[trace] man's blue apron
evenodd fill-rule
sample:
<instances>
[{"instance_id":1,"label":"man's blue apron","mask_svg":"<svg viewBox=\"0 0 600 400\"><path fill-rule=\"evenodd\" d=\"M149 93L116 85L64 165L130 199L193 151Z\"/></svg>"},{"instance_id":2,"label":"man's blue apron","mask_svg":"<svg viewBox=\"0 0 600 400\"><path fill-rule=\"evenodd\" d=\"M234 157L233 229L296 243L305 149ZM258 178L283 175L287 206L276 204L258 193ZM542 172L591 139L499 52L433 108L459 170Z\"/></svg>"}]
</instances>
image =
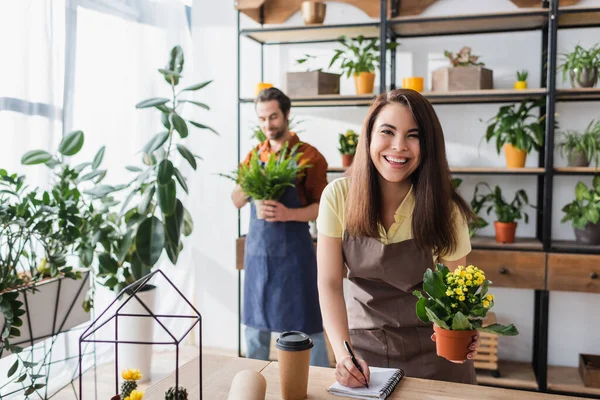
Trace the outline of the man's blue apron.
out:
<instances>
[{"instance_id":1,"label":"man's blue apron","mask_svg":"<svg viewBox=\"0 0 600 400\"><path fill-rule=\"evenodd\" d=\"M251 217L249 230L245 243L244 269L245 273L243 319L243 324L257 329L278 332L296 330L311 334L323 332L322 320L318 298L316 257L307 222L290 221L286 222L269 222L257 219L255 204L251 202ZM288 187L279 201L288 208L302 208L296 187Z\"/></svg>"}]
</instances>

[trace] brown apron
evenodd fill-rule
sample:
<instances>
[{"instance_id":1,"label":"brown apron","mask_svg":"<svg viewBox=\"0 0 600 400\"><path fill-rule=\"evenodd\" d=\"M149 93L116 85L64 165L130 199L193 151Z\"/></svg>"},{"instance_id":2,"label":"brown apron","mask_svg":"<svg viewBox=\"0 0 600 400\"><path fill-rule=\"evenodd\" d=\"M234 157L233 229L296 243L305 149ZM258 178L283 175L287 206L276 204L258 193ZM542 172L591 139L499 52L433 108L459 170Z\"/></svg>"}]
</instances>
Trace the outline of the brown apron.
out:
<instances>
[{"instance_id":1,"label":"brown apron","mask_svg":"<svg viewBox=\"0 0 600 400\"><path fill-rule=\"evenodd\" d=\"M345 233L343 240L343 256L349 271L348 278L350 282L349 295L347 300L348 316L351 342L357 354L371 366L399 368L403 369L407 376L453 382L476 384L476 376L472 360L461 364L452 363L441 357L437 356L435 344L431 339L433 329L430 323L424 323L417 318L415 310L417 299L412 293L414 289L421 289L425 271L434 265L431 251L419 250L414 239L385 245L376 239L365 237L351 237Z\"/></svg>"}]
</instances>

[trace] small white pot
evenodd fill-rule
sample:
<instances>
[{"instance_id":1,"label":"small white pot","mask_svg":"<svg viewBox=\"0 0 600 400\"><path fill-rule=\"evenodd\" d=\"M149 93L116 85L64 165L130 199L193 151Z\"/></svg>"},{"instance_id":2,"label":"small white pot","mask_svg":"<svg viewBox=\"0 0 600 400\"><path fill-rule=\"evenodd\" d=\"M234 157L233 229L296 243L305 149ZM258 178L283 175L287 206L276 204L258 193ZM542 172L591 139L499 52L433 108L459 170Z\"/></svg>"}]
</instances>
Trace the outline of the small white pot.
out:
<instances>
[{"instance_id":1,"label":"small white pot","mask_svg":"<svg viewBox=\"0 0 600 400\"><path fill-rule=\"evenodd\" d=\"M256 212L256 218L261 220L264 219L265 219L265 217L262 211L262 205L264 200L258 200L254 199L253 201L255 206Z\"/></svg>"}]
</instances>

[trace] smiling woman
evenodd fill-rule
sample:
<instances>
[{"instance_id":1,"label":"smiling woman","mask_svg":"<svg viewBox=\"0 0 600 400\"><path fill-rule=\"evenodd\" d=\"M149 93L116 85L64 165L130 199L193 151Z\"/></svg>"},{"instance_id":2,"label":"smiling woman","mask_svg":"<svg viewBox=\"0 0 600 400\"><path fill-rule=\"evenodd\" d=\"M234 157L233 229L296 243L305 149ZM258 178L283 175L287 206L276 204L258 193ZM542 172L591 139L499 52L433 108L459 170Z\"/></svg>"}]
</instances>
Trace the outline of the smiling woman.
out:
<instances>
[{"instance_id":1,"label":"smiling woman","mask_svg":"<svg viewBox=\"0 0 600 400\"><path fill-rule=\"evenodd\" d=\"M415 314L416 299L411 293L422 285L424 272L438 262L453 268L464 263L471 249L467 224L472 215L469 206L456 192L452 185L441 125L430 103L415 90L399 89L376 97L365 120L354 162L347 177L332 181L323 192L317 223L319 234L317 247L319 296L324 324L337 359L336 378L343 385L354 387L363 386L370 376L363 377L347 355L343 342L348 341L358 356L361 369L367 372L369 366L402 368L408 376L466 383L476 383L472 361L452 363L436 355L431 326L425 325ZM342 277L347 275L349 282L348 304L344 298ZM476 354L478 339L474 336L467 359L472 359Z\"/></svg>"}]
</instances>

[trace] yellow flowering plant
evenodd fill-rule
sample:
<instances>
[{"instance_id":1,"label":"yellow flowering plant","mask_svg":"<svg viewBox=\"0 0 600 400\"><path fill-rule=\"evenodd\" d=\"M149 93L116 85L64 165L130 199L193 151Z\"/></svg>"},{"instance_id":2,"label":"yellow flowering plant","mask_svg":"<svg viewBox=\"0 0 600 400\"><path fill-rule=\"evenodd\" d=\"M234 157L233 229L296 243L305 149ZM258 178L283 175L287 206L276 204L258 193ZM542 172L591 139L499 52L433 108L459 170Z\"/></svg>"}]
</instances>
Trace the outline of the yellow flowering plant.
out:
<instances>
[{"instance_id":1,"label":"yellow flowering plant","mask_svg":"<svg viewBox=\"0 0 600 400\"><path fill-rule=\"evenodd\" d=\"M357 146L359 137L357 133L352 130L348 130L344 133L339 133L339 144L340 146L338 150L341 154L345 154L354 155L356 151Z\"/></svg>"},{"instance_id":2,"label":"yellow flowering plant","mask_svg":"<svg viewBox=\"0 0 600 400\"><path fill-rule=\"evenodd\" d=\"M491 283L486 277L484 271L472 265L465 267L460 265L455 271L450 271L445 265L438 263L435 270L428 268L424 275L423 292L416 290L412 293L418 298L416 309L416 315L424 322L431 322L441 328L448 330L477 330L505 336L511 336L518 335L518 329L512 324L507 326L495 323L484 327L481 323L494 304L494 296L488 292L488 287Z\"/></svg>"}]
</instances>

